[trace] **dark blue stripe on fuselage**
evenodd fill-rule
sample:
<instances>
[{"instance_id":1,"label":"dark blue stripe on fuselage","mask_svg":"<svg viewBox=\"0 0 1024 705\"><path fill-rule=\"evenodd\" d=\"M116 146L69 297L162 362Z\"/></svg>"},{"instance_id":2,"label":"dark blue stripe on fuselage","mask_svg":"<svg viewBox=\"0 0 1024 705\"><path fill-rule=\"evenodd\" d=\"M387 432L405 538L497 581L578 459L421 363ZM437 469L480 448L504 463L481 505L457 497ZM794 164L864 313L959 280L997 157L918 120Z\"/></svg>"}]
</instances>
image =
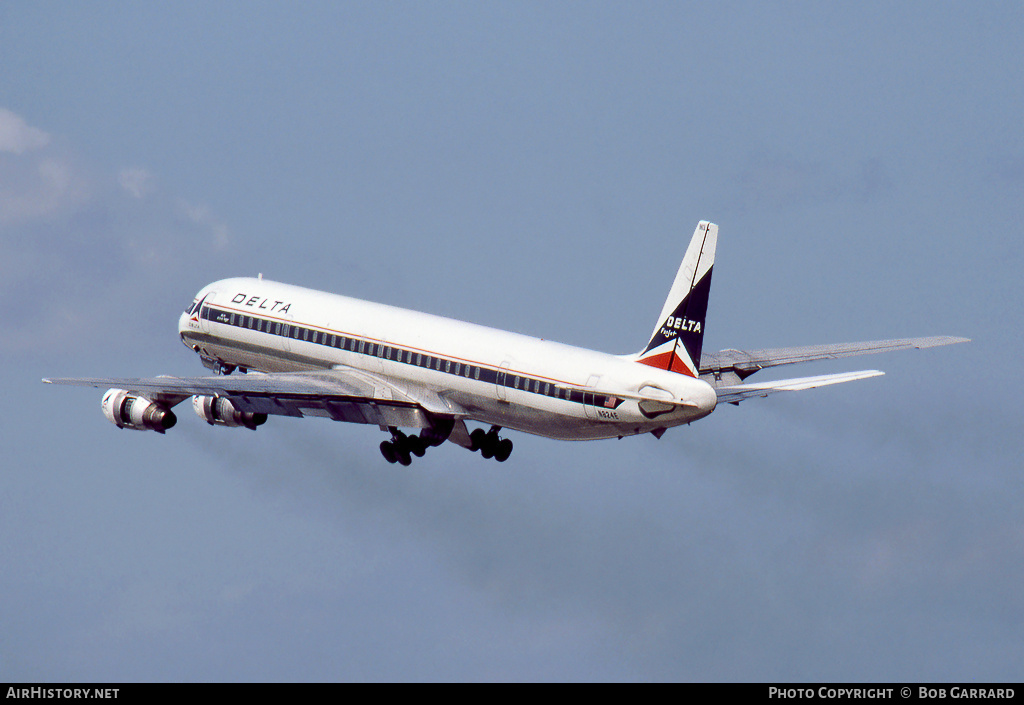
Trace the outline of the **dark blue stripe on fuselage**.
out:
<instances>
[{"instance_id":1,"label":"dark blue stripe on fuselage","mask_svg":"<svg viewBox=\"0 0 1024 705\"><path fill-rule=\"evenodd\" d=\"M270 335L288 338L362 355L423 368L487 383L500 386L580 404L615 410L624 400L620 398L567 387L505 370L476 365L354 337L308 327L236 312L211 306L202 306L201 317L205 320Z\"/></svg>"}]
</instances>

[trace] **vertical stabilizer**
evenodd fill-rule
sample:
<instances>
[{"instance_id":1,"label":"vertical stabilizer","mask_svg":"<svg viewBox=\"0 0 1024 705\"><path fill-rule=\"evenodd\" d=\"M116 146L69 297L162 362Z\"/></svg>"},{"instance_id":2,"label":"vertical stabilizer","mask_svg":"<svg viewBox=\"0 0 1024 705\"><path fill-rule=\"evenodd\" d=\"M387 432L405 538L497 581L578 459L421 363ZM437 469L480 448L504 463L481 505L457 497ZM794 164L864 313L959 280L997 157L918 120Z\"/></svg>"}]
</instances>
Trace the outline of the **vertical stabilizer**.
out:
<instances>
[{"instance_id":1,"label":"vertical stabilizer","mask_svg":"<svg viewBox=\"0 0 1024 705\"><path fill-rule=\"evenodd\" d=\"M718 231L718 225L702 220L696 228L649 342L645 348L636 358L638 362L657 368L697 377L699 369L708 299Z\"/></svg>"}]
</instances>

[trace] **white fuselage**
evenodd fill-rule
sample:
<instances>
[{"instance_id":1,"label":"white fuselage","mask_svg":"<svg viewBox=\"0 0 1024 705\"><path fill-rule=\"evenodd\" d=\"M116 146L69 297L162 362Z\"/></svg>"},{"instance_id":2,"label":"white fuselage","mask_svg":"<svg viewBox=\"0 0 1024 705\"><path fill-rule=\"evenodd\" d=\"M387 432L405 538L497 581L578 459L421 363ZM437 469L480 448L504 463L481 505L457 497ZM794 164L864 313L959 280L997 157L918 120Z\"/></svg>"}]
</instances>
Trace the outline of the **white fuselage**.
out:
<instances>
[{"instance_id":1,"label":"white fuselage","mask_svg":"<svg viewBox=\"0 0 1024 705\"><path fill-rule=\"evenodd\" d=\"M182 314L178 328L184 343L207 359L259 372L321 371L339 367L357 369L384 380L413 397L426 392L451 403L470 419L557 439L578 440L618 437L663 429L697 420L714 411L716 392L705 381L643 365L634 360L441 317L255 278L235 278L214 282L200 291L191 313Z\"/></svg>"}]
</instances>

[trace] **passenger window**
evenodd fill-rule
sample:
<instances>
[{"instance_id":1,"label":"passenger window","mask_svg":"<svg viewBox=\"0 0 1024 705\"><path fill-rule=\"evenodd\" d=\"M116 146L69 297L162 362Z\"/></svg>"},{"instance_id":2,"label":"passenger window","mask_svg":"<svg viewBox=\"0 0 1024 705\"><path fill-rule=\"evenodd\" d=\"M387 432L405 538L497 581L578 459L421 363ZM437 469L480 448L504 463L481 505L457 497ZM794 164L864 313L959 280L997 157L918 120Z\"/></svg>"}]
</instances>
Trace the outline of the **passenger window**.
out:
<instances>
[{"instance_id":1,"label":"passenger window","mask_svg":"<svg viewBox=\"0 0 1024 705\"><path fill-rule=\"evenodd\" d=\"M477 380L481 379L480 378L480 368L476 366L475 365L473 369L474 371L474 378Z\"/></svg>"},{"instance_id":2,"label":"passenger window","mask_svg":"<svg viewBox=\"0 0 1024 705\"><path fill-rule=\"evenodd\" d=\"M454 375L460 375L461 373L461 363L456 362L455 365Z\"/></svg>"}]
</instances>

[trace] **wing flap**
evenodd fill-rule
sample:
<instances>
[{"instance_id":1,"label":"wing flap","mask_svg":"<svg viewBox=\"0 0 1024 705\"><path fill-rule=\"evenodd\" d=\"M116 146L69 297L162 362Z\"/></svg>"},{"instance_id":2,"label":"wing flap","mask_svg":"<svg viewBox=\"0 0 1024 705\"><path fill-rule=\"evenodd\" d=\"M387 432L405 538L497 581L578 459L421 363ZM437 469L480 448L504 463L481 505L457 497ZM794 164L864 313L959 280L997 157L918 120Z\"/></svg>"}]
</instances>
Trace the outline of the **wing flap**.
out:
<instances>
[{"instance_id":1,"label":"wing flap","mask_svg":"<svg viewBox=\"0 0 1024 705\"><path fill-rule=\"evenodd\" d=\"M749 398L764 397L774 393L788 391L799 391L880 376L885 373L877 370L867 370L861 371L781 380L772 382L720 386L715 389L719 403L723 402L736 404Z\"/></svg>"}]
</instances>

